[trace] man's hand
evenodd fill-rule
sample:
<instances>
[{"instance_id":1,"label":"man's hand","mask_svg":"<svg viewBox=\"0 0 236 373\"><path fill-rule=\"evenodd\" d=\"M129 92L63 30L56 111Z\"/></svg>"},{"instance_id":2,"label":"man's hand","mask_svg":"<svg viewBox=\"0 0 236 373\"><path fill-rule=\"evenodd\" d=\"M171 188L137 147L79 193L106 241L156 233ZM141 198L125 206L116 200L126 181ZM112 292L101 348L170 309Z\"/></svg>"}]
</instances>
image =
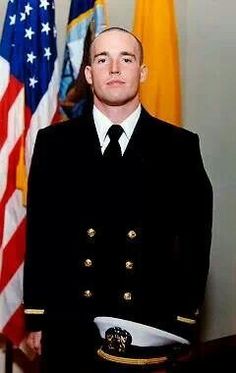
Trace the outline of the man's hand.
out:
<instances>
[{"instance_id":1,"label":"man's hand","mask_svg":"<svg viewBox=\"0 0 236 373\"><path fill-rule=\"evenodd\" d=\"M26 342L27 345L38 354L41 355L41 345L42 331L37 331L35 332L30 332L27 337Z\"/></svg>"}]
</instances>

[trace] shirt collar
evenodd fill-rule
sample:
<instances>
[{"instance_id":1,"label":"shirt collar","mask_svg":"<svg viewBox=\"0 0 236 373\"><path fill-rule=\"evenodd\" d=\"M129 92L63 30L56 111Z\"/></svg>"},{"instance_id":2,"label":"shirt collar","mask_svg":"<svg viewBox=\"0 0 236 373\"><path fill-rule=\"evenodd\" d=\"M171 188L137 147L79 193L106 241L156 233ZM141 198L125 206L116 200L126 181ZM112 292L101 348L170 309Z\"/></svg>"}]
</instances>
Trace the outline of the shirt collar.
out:
<instances>
[{"instance_id":1,"label":"shirt collar","mask_svg":"<svg viewBox=\"0 0 236 373\"><path fill-rule=\"evenodd\" d=\"M104 141L108 130L114 123L108 118L94 105L93 108L93 116L95 125L99 139L99 140L101 147ZM120 123L128 140L130 140L132 134L139 118L141 111L141 104L139 104L139 105L124 121Z\"/></svg>"}]
</instances>

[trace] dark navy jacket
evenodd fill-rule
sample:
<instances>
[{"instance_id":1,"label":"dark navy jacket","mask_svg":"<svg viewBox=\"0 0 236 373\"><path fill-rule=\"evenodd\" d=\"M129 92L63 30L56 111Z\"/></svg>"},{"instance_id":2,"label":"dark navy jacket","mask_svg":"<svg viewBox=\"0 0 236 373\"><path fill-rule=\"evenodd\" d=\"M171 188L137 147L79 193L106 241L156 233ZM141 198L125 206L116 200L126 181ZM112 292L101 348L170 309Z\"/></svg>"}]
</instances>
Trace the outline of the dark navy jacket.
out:
<instances>
[{"instance_id":1,"label":"dark navy jacket","mask_svg":"<svg viewBox=\"0 0 236 373\"><path fill-rule=\"evenodd\" d=\"M121 161L113 165L104 160L92 117L83 117L40 130L37 137L29 179L27 222L27 247L24 277L24 301L27 325L30 330L44 329L45 320L69 320L91 321L94 316L112 316L142 322L189 338L203 299L209 264L212 217L212 189L201 159L198 136L188 131L155 119L142 109L141 116Z\"/></svg>"}]
</instances>

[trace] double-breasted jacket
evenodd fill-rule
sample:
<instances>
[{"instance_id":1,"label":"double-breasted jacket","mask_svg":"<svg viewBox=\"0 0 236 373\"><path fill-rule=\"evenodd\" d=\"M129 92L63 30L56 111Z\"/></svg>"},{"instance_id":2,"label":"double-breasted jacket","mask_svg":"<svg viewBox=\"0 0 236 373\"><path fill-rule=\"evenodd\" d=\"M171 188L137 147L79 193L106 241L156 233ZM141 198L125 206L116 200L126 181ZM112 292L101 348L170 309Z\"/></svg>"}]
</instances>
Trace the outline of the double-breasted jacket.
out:
<instances>
[{"instance_id":1,"label":"double-breasted jacket","mask_svg":"<svg viewBox=\"0 0 236 373\"><path fill-rule=\"evenodd\" d=\"M136 321L155 326L186 337L190 336L190 331L195 324L199 308L202 303L209 265L212 217L212 188L202 162L197 135L154 118L143 109L133 134L121 160L116 165L104 161L92 116L83 117L40 130L37 137L29 176L27 218L27 245L24 275L24 302L26 318L29 329L34 330L42 329L46 319L63 320L69 319L92 320L96 316L112 316Z\"/></svg>"}]
</instances>

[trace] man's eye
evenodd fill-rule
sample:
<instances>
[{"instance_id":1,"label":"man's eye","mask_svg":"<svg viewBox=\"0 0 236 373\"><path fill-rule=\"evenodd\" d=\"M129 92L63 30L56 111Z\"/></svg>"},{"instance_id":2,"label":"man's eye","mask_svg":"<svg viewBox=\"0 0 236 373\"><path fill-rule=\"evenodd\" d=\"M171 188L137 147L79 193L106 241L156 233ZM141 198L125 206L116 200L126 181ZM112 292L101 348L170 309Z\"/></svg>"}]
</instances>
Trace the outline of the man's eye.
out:
<instances>
[{"instance_id":1,"label":"man's eye","mask_svg":"<svg viewBox=\"0 0 236 373\"><path fill-rule=\"evenodd\" d=\"M125 63L131 63L132 62L132 58L126 57L124 57L123 60Z\"/></svg>"},{"instance_id":2,"label":"man's eye","mask_svg":"<svg viewBox=\"0 0 236 373\"><path fill-rule=\"evenodd\" d=\"M97 63L101 64L106 62L106 59L104 58L99 58L97 61Z\"/></svg>"}]
</instances>

